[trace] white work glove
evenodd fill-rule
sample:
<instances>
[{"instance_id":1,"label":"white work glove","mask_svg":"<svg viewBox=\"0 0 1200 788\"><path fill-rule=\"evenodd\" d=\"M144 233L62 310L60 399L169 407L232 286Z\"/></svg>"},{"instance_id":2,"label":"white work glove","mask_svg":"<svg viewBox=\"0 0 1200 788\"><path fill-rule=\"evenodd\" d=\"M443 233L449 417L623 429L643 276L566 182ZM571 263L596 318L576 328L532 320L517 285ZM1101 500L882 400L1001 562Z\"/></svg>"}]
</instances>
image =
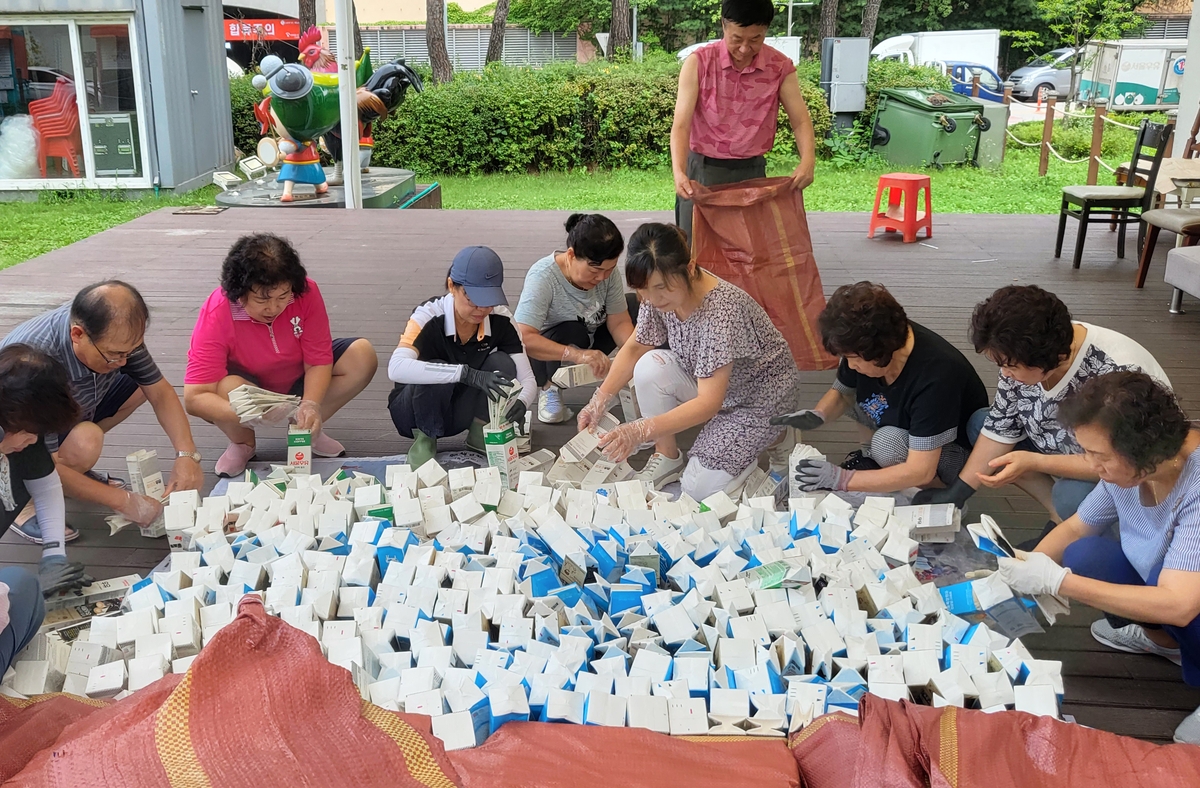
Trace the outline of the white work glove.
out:
<instances>
[{"instance_id":1,"label":"white work glove","mask_svg":"<svg viewBox=\"0 0 1200 788\"><path fill-rule=\"evenodd\" d=\"M128 491L124 491L126 498L125 502L119 506L115 507L115 511L134 524L141 526L150 524L162 514L163 508L162 503L148 496Z\"/></svg>"},{"instance_id":2,"label":"white work glove","mask_svg":"<svg viewBox=\"0 0 1200 788\"><path fill-rule=\"evenodd\" d=\"M1000 575L1013 591L1024 594L1035 595L1057 595L1064 579L1071 570L1061 566L1047 555L1039 552L1026 552L1017 550L1017 558L1000 557L998 561Z\"/></svg>"}]
</instances>

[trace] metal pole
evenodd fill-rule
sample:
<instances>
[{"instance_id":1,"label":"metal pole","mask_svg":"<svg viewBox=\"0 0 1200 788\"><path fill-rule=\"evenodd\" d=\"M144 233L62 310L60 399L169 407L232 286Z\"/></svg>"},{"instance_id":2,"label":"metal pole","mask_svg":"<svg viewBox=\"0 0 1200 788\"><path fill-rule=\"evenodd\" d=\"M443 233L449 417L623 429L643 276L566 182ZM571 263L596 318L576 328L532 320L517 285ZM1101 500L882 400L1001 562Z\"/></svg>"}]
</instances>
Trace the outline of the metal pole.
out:
<instances>
[{"instance_id":1,"label":"metal pole","mask_svg":"<svg viewBox=\"0 0 1200 788\"><path fill-rule=\"evenodd\" d=\"M787 32L787 36L791 38L793 23L793 0L788 0Z\"/></svg>"},{"instance_id":2,"label":"metal pole","mask_svg":"<svg viewBox=\"0 0 1200 788\"><path fill-rule=\"evenodd\" d=\"M353 22L353 0L336 0L336 12L337 56L339 87L340 119L344 173L345 207L349 209L362 209L361 168L359 158L359 132L356 93Z\"/></svg>"}]
</instances>

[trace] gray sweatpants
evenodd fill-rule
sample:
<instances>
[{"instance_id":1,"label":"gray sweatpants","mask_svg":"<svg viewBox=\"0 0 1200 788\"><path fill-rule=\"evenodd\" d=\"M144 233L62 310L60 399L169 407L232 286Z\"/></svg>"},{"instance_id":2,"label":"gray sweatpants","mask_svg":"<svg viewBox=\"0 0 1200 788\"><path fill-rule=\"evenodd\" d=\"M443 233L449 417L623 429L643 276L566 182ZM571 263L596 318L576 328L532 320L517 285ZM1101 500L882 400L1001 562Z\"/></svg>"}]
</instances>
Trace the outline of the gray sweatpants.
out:
<instances>
[{"instance_id":1,"label":"gray sweatpants","mask_svg":"<svg viewBox=\"0 0 1200 788\"><path fill-rule=\"evenodd\" d=\"M705 186L713 186L738 182L765 177L765 156L759 156L747 159L718 159L701 155L689 150L686 171L689 178ZM690 245L694 244L692 237L693 202L676 196L675 222L686 234Z\"/></svg>"}]
</instances>

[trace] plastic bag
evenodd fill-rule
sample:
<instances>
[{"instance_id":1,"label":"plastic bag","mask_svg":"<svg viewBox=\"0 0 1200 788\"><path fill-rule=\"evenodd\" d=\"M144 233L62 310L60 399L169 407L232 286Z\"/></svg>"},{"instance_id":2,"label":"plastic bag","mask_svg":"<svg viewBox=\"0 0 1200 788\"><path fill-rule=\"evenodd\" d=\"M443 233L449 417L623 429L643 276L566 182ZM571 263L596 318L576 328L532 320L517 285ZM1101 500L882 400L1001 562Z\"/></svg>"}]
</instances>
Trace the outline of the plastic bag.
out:
<instances>
[{"instance_id":1,"label":"plastic bag","mask_svg":"<svg viewBox=\"0 0 1200 788\"><path fill-rule=\"evenodd\" d=\"M0 179L31 179L40 177L38 165L38 137L31 115L13 115L0 122Z\"/></svg>"},{"instance_id":2,"label":"plastic bag","mask_svg":"<svg viewBox=\"0 0 1200 788\"><path fill-rule=\"evenodd\" d=\"M793 188L789 177L757 179L710 188L695 184L693 229L695 258L701 267L747 291L765 310L786 339L799 370L833 369L839 361L823 349L816 320L826 304L808 230L801 192Z\"/></svg>"}]
</instances>

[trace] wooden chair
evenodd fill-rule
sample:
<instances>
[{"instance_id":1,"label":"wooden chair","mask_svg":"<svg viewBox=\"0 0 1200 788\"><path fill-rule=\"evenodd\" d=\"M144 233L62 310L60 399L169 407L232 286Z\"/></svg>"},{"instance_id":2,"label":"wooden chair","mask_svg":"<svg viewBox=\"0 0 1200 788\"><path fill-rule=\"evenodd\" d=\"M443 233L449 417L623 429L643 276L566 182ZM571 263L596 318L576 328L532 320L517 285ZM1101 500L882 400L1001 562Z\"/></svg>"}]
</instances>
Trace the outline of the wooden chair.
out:
<instances>
[{"instance_id":1,"label":"wooden chair","mask_svg":"<svg viewBox=\"0 0 1200 788\"><path fill-rule=\"evenodd\" d=\"M1088 224L1113 223L1118 226L1117 258L1124 258L1126 227L1130 224L1140 223L1142 213L1150 209L1154 199L1154 187L1171 128L1166 124L1155 124L1143 120L1138 132L1130 162L1131 182L1144 182L1145 186L1064 186L1054 258L1060 258L1068 215L1080 222L1073 259L1073 268L1080 268ZM1139 232L1139 249L1142 236Z\"/></svg>"}]
</instances>

